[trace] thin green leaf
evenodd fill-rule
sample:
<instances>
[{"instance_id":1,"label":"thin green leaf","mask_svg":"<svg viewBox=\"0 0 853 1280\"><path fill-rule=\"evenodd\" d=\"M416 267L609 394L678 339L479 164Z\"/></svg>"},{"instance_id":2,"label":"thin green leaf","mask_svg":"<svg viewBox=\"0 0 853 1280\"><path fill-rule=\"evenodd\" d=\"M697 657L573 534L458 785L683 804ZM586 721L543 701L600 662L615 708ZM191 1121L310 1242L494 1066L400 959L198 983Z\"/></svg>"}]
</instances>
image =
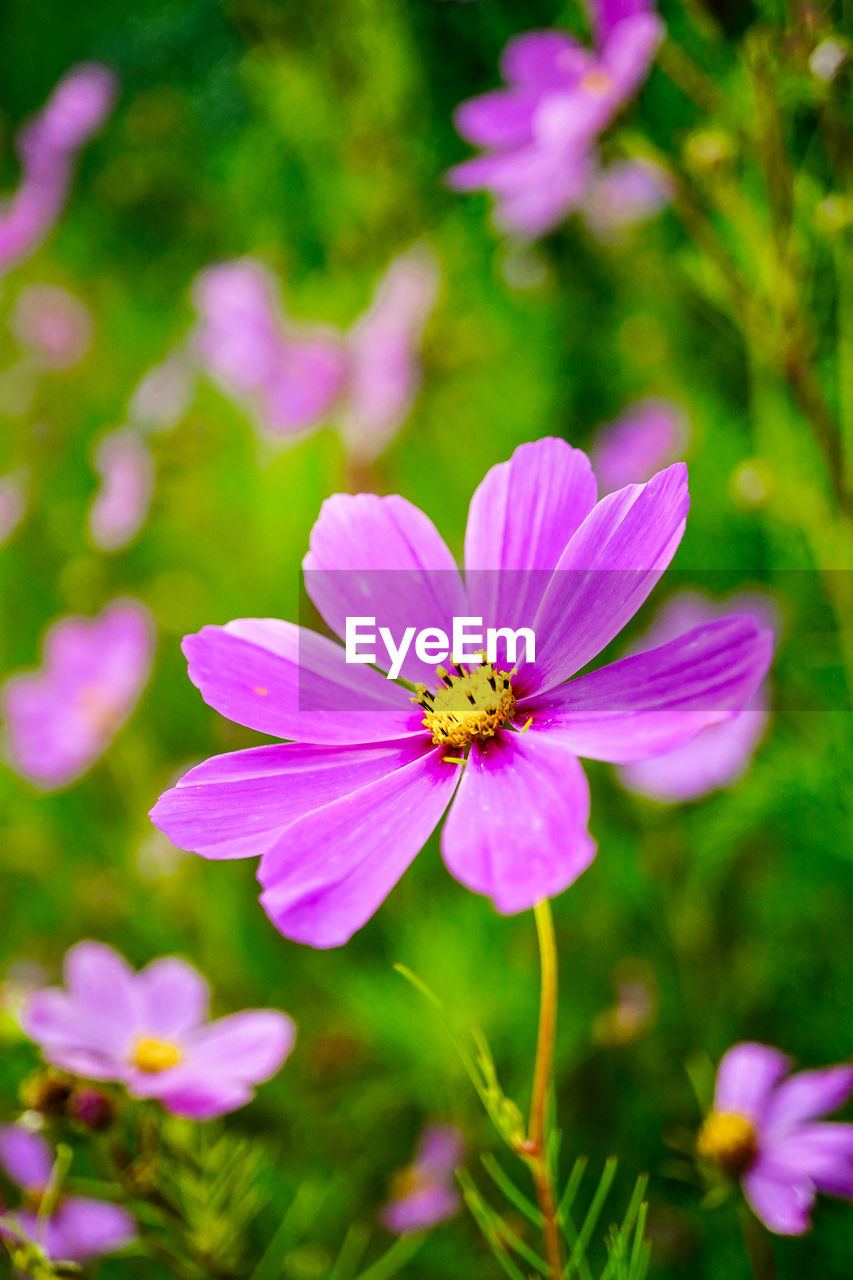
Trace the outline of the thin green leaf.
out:
<instances>
[{"instance_id":1,"label":"thin green leaf","mask_svg":"<svg viewBox=\"0 0 853 1280\"><path fill-rule=\"evenodd\" d=\"M428 1232L400 1237L388 1251L357 1277L357 1280L388 1280L399 1272L403 1266L411 1260L423 1245L428 1237Z\"/></svg>"},{"instance_id":2,"label":"thin green leaf","mask_svg":"<svg viewBox=\"0 0 853 1280\"><path fill-rule=\"evenodd\" d=\"M565 1270L566 1280L570 1280L577 1271L580 1263L585 1257L615 1175L618 1162L615 1157L610 1157L606 1163L600 1181L581 1228Z\"/></svg>"},{"instance_id":3,"label":"thin green leaf","mask_svg":"<svg viewBox=\"0 0 853 1280\"><path fill-rule=\"evenodd\" d=\"M515 1184L493 1155L489 1154L481 1158L483 1167L506 1198L535 1226L540 1227L542 1222L541 1214L538 1209Z\"/></svg>"}]
</instances>

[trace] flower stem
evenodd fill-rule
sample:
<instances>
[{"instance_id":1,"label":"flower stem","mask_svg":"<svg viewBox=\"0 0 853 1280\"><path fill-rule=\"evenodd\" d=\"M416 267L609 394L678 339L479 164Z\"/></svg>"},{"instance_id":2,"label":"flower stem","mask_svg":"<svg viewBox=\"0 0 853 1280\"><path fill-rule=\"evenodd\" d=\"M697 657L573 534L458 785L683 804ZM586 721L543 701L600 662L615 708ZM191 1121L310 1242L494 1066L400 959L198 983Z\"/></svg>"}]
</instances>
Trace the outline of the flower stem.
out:
<instances>
[{"instance_id":1,"label":"flower stem","mask_svg":"<svg viewBox=\"0 0 853 1280\"><path fill-rule=\"evenodd\" d=\"M546 1124L548 1095L552 1075L557 1012L558 979L557 958L553 920L549 902L545 899L534 908L539 944L541 968L541 994L537 1046L528 1134L525 1152L531 1171L542 1220L546 1256L553 1280L560 1280L562 1273L561 1245L552 1175L546 1141Z\"/></svg>"},{"instance_id":2,"label":"flower stem","mask_svg":"<svg viewBox=\"0 0 853 1280\"><path fill-rule=\"evenodd\" d=\"M759 1222L745 1206L741 1206L740 1218L745 1248L752 1272L756 1280L779 1280L774 1255L769 1237Z\"/></svg>"}]
</instances>

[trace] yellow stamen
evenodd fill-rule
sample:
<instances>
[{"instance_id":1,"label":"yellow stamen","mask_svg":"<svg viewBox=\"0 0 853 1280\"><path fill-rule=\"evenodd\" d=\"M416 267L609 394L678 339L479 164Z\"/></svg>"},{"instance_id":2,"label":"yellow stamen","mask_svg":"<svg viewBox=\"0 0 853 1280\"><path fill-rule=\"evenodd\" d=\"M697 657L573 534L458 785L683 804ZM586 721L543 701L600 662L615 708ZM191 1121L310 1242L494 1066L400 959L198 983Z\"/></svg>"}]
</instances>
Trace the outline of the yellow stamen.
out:
<instances>
[{"instance_id":1,"label":"yellow stamen","mask_svg":"<svg viewBox=\"0 0 853 1280\"><path fill-rule=\"evenodd\" d=\"M697 1139L697 1151L700 1157L714 1162L732 1176L738 1176L750 1166L756 1154L757 1142L755 1130L751 1121L741 1114L730 1112L711 1112L705 1119Z\"/></svg>"},{"instance_id":2,"label":"yellow stamen","mask_svg":"<svg viewBox=\"0 0 853 1280\"><path fill-rule=\"evenodd\" d=\"M522 733L526 733L533 721L533 717L531 715L528 719L520 731Z\"/></svg>"},{"instance_id":3,"label":"yellow stamen","mask_svg":"<svg viewBox=\"0 0 853 1280\"><path fill-rule=\"evenodd\" d=\"M483 659L481 665L469 671L454 663L454 674L449 674L443 666L436 669L441 683L434 694L419 684L413 698L424 710L423 726L431 732L433 744L455 747L465 747L475 739L489 739L509 723L516 706L510 678L516 673L499 671ZM455 758L447 758L455 763Z\"/></svg>"},{"instance_id":4,"label":"yellow stamen","mask_svg":"<svg viewBox=\"0 0 853 1280\"><path fill-rule=\"evenodd\" d=\"M183 1053L180 1047L176 1044L153 1037L142 1037L137 1042L134 1048L132 1060L134 1066L146 1073L157 1073L179 1065L183 1058Z\"/></svg>"}]
</instances>

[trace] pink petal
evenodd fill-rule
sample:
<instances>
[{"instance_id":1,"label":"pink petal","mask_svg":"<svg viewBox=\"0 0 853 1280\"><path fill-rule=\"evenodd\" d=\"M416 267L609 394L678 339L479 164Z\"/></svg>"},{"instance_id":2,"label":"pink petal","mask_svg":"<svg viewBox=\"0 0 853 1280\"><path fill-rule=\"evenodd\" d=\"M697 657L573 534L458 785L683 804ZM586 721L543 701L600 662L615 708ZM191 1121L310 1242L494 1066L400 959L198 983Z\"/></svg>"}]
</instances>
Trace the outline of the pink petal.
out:
<instances>
[{"instance_id":1,"label":"pink petal","mask_svg":"<svg viewBox=\"0 0 853 1280\"><path fill-rule=\"evenodd\" d=\"M823 1069L799 1072L780 1084L773 1094L766 1111L765 1126L767 1132L775 1132L806 1121L810 1121L831 1113L841 1107L853 1093L853 1065L840 1065Z\"/></svg>"},{"instance_id":2,"label":"pink petal","mask_svg":"<svg viewBox=\"0 0 853 1280\"><path fill-rule=\"evenodd\" d=\"M180 1038L205 1021L208 1015L210 996L209 985L195 967L177 957L165 957L151 963L137 975L136 980L139 996L143 1008L142 1025L148 1035L165 1039Z\"/></svg>"},{"instance_id":3,"label":"pink petal","mask_svg":"<svg viewBox=\"0 0 853 1280\"><path fill-rule=\"evenodd\" d=\"M10 1180L24 1190L39 1193L47 1186L55 1160L54 1154L49 1144L41 1135L32 1133L18 1125L9 1124L0 1127L0 1166Z\"/></svg>"},{"instance_id":4,"label":"pink petal","mask_svg":"<svg viewBox=\"0 0 853 1280\"><path fill-rule=\"evenodd\" d=\"M719 1065L716 1082L714 1105L717 1112L735 1112L762 1124L773 1089L790 1068L790 1059L776 1049L755 1042L745 1042L732 1047L724 1056Z\"/></svg>"},{"instance_id":5,"label":"pink petal","mask_svg":"<svg viewBox=\"0 0 853 1280\"><path fill-rule=\"evenodd\" d=\"M211 1071L238 1081L255 1085L267 1080L278 1072L292 1049L295 1038L295 1026L290 1018L275 1010L248 1010L215 1021L199 1030L187 1044L188 1060L193 1069Z\"/></svg>"},{"instance_id":6,"label":"pink petal","mask_svg":"<svg viewBox=\"0 0 853 1280\"><path fill-rule=\"evenodd\" d=\"M509 41L501 56L501 71L506 81L538 93L563 88L588 70L592 60L590 52L567 34L556 30L545 30L526 33Z\"/></svg>"},{"instance_id":7,"label":"pink petal","mask_svg":"<svg viewBox=\"0 0 853 1280\"><path fill-rule=\"evenodd\" d=\"M526 909L566 889L589 865L595 854L595 844L587 832L589 793L585 775L576 757L565 746L542 735L503 732L487 743L473 742L442 836L442 851L447 868L465 887L490 896L499 911L508 914Z\"/></svg>"},{"instance_id":8,"label":"pink petal","mask_svg":"<svg viewBox=\"0 0 853 1280\"><path fill-rule=\"evenodd\" d=\"M808 1229L810 1214L815 1199L815 1188L808 1178L791 1179L786 1176L776 1176L772 1167L759 1159L745 1175L742 1183L745 1195L755 1214L769 1230L782 1235L801 1235Z\"/></svg>"},{"instance_id":9,"label":"pink petal","mask_svg":"<svg viewBox=\"0 0 853 1280\"><path fill-rule=\"evenodd\" d=\"M474 98L462 103L454 113L454 123L461 136L474 145L490 147L504 147L515 146L530 140L532 119L537 100L533 94L524 95L506 90L497 90Z\"/></svg>"},{"instance_id":10,"label":"pink petal","mask_svg":"<svg viewBox=\"0 0 853 1280\"><path fill-rule=\"evenodd\" d=\"M766 1137L762 1163L787 1176L793 1181L808 1178L821 1193L853 1200L853 1124L833 1123L802 1124L781 1137L771 1135Z\"/></svg>"},{"instance_id":11,"label":"pink petal","mask_svg":"<svg viewBox=\"0 0 853 1280\"><path fill-rule=\"evenodd\" d=\"M71 1196L62 1200L51 1222L56 1236L53 1248L60 1250L54 1256L63 1260L78 1262L120 1250L135 1240L137 1231L133 1217L120 1205L86 1197Z\"/></svg>"},{"instance_id":12,"label":"pink petal","mask_svg":"<svg viewBox=\"0 0 853 1280\"><path fill-rule=\"evenodd\" d=\"M263 856L258 876L264 889L260 900L275 925L285 936L320 948L344 944L374 913L433 831L449 801L458 778L456 767L443 762L444 749L437 749L344 798L304 817L287 829L279 844Z\"/></svg>"}]
</instances>

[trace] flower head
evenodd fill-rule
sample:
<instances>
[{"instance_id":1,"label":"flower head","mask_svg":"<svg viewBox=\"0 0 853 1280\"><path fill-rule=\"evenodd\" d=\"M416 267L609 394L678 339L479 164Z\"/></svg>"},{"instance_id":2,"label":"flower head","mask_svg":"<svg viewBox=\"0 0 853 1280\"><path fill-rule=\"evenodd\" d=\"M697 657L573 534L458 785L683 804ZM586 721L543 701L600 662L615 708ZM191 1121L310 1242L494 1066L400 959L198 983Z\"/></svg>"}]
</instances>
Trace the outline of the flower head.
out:
<instances>
[{"instance_id":1,"label":"flower head","mask_svg":"<svg viewBox=\"0 0 853 1280\"><path fill-rule=\"evenodd\" d=\"M22 1190L24 1204L20 1209L2 1212L8 1226L0 1227L0 1232L6 1240L20 1244L31 1242L39 1246L50 1260L80 1264L121 1249L133 1242L137 1233L134 1219L124 1208L112 1203L87 1197L60 1194L56 1206L48 1216L39 1210L48 1188L55 1161L53 1152L44 1137L17 1125L0 1126L0 1166L10 1181Z\"/></svg>"},{"instance_id":2,"label":"flower head","mask_svg":"<svg viewBox=\"0 0 853 1280\"><path fill-rule=\"evenodd\" d=\"M593 0L594 48L584 47L567 34L556 30L532 32L509 41L500 64L507 87L464 102L456 113L456 128L467 141L486 149L485 154L456 166L448 175L449 184L459 191L489 189L496 196L498 217L502 225L534 237L553 229L573 209L582 204L596 171L595 142L646 78L662 35L662 24L653 12L653 0Z\"/></svg>"},{"instance_id":3,"label":"flower head","mask_svg":"<svg viewBox=\"0 0 853 1280\"><path fill-rule=\"evenodd\" d=\"M53 623L44 640L42 668L10 677L0 691L5 724L6 752L13 768L40 789L50 791L67 785L85 773L106 749L133 709L149 675L154 645L153 622L144 606L132 599L113 600L94 618L70 616Z\"/></svg>"},{"instance_id":4,"label":"flower head","mask_svg":"<svg viewBox=\"0 0 853 1280\"><path fill-rule=\"evenodd\" d=\"M427 1230L455 1216L460 1207L460 1198L455 1186L455 1172L464 1159L465 1145L461 1132L453 1125L430 1125L423 1131L412 1165L395 1178L391 1198L382 1211L381 1221L394 1234L404 1235Z\"/></svg>"},{"instance_id":5,"label":"flower head","mask_svg":"<svg viewBox=\"0 0 853 1280\"><path fill-rule=\"evenodd\" d=\"M650 219L670 202L673 192L672 180L660 166L644 161L618 161L596 171L591 179L583 201L582 212L588 227L599 240L607 242L617 240L633 227Z\"/></svg>"},{"instance_id":6,"label":"flower head","mask_svg":"<svg viewBox=\"0 0 853 1280\"><path fill-rule=\"evenodd\" d=\"M96 446L94 462L101 479L100 487L89 510L88 523L91 536L96 545L105 551L114 551L126 546L140 530L148 513L154 485L153 460L149 449L133 428L121 428L102 437Z\"/></svg>"},{"instance_id":7,"label":"flower head","mask_svg":"<svg viewBox=\"0 0 853 1280\"><path fill-rule=\"evenodd\" d=\"M18 136L17 147L23 168L17 191L0 211L0 271L8 269L31 255L53 228L64 207L72 180L76 153L99 128L111 110L116 91L115 80L111 72L99 64L84 64L72 69L58 84L40 113L27 124Z\"/></svg>"},{"instance_id":8,"label":"flower head","mask_svg":"<svg viewBox=\"0 0 853 1280\"><path fill-rule=\"evenodd\" d=\"M162 958L136 973L115 950L95 942L80 942L66 954L64 966L66 989L47 988L31 996L24 1019L25 1030L40 1045L47 1061L87 1080L120 1081L134 1097L158 1099L170 1112L202 1120L240 1108L252 1099L255 1086L275 1075L291 1050L296 1030L290 1018L273 1010L250 1010L209 1022L209 988L195 968L177 958Z\"/></svg>"},{"instance_id":9,"label":"flower head","mask_svg":"<svg viewBox=\"0 0 853 1280\"><path fill-rule=\"evenodd\" d=\"M92 339L92 316L86 305L65 289L48 285L29 285L18 296L12 320L12 328L20 342L31 349L45 367L57 370L72 368L85 357Z\"/></svg>"},{"instance_id":10,"label":"flower head","mask_svg":"<svg viewBox=\"0 0 853 1280\"><path fill-rule=\"evenodd\" d=\"M260 855L261 903L283 935L318 946L342 944L372 916L449 808L441 845L449 871L468 888L490 896L500 912L515 913L563 891L589 866L596 848L587 828L590 792L578 757L625 763L679 747L709 725L729 719L747 703L769 667L773 638L747 616L721 618L657 648L572 679L618 634L651 592L681 541L689 503L683 463L599 500L588 457L559 439L519 447L510 461L491 469L473 496L465 541L465 580L431 520L400 496L336 495L323 504L304 563L307 593L334 634L345 636L348 617L371 616L394 637L440 628L450 635L453 618L475 617L494 629L529 627L535 632L535 659L496 650L494 663L483 658L436 667L425 649L408 649L397 666L407 688L370 666L349 664L336 642L283 621L250 618L207 628L183 641L191 678L210 705L235 722L292 741L212 758L189 772L152 810L153 821L179 846L214 859Z\"/></svg>"},{"instance_id":11,"label":"flower head","mask_svg":"<svg viewBox=\"0 0 853 1280\"><path fill-rule=\"evenodd\" d=\"M724 1056L718 1069L713 1110L704 1122L697 1141L697 1153L739 1182L753 1211L770 1230L783 1235L800 1235L807 1230L817 1193L853 1200L853 1124L823 1122L823 1118L843 1105L853 1092L853 1066L847 1065L789 1074L791 1061L778 1050L755 1042L735 1045Z\"/></svg>"}]
</instances>

